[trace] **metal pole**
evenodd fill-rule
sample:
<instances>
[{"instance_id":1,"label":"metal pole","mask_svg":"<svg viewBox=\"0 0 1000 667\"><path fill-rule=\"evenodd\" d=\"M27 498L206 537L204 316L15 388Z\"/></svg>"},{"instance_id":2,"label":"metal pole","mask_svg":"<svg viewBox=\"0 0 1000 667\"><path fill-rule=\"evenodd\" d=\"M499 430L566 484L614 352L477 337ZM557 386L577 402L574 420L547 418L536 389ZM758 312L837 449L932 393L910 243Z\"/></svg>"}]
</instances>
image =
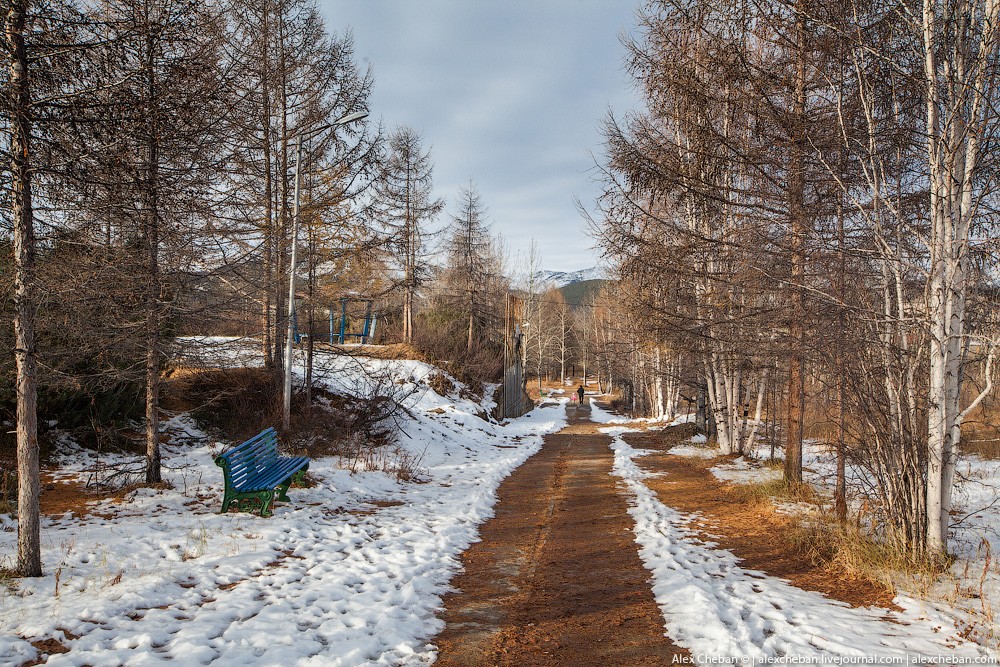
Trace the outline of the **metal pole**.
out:
<instances>
[{"instance_id":1,"label":"metal pole","mask_svg":"<svg viewBox=\"0 0 1000 667\"><path fill-rule=\"evenodd\" d=\"M295 288L297 253L297 238L300 203L300 175L302 152L301 148L302 138L300 134L296 139L296 164L294 178L294 202L291 237L291 254L289 270L289 291L287 328L285 346L282 429L288 431L290 424L290 417L292 382L293 341L293 318L295 310Z\"/></svg>"},{"instance_id":2,"label":"metal pole","mask_svg":"<svg viewBox=\"0 0 1000 667\"><path fill-rule=\"evenodd\" d=\"M287 430L290 425L290 416L292 381L293 335L293 317L295 310L295 275L297 260L297 244L300 203L300 178L302 154L302 141L303 135L301 131L296 137L296 162L294 178L294 202L291 237L291 254L289 272L289 286L288 317L285 346L284 382L283 395L282 429ZM367 110L346 115L334 122L320 127L306 133L309 137L323 130L362 119L368 116Z\"/></svg>"},{"instance_id":3,"label":"metal pole","mask_svg":"<svg viewBox=\"0 0 1000 667\"><path fill-rule=\"evenodd\" d=\"M366 301L366 305L365 318L361 342L364 344L369 344L370 327L371 323L372 309L372 301Z\"/></svg>"},{"instance_id":4,"label":"metal pole","mask_svg":"<svg viewBox=\"0 0 1000 667\"><path fill-rule=\"evenodd\" d=\"M346 320L346 309L347 299L341 299L341 316L339 334L339 342L341 345L345 344Z\"/></svg>"}]
</instances>

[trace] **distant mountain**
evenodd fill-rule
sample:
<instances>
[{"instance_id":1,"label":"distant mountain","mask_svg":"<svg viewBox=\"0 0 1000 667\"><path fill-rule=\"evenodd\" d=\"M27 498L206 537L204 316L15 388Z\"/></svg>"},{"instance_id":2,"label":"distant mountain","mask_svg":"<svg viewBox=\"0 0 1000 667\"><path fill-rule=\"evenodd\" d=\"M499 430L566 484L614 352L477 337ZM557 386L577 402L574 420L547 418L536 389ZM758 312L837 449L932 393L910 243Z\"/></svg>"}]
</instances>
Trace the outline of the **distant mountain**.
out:
<instances>
[{"instance_id":1,"label":"distant mountain","mask_svg":"<svg viewBox=\"0 0 1000 667\"><path fill-rule=\"evenodd\" d=\"M586 281L599 280L605 280L606 277L602 269L598 267L592 267L586 269L570 272L548 271L543 270L538 272L535 277L537 282L547 287L554 288L563 288L572 284Z\"/></svg>"},{"instance_id":2,"label":"distant mountain","mask_svg":"<svg viewBox=\"0 0 1000 667\"><path fill-rule=\"evenodd\" d=\"M611 281L604 279L595 279L593 280L585 280L568 284L560 289L567 303L573 306L578 306L592 303L600 290Z\"/></svg>"}]
</instances>

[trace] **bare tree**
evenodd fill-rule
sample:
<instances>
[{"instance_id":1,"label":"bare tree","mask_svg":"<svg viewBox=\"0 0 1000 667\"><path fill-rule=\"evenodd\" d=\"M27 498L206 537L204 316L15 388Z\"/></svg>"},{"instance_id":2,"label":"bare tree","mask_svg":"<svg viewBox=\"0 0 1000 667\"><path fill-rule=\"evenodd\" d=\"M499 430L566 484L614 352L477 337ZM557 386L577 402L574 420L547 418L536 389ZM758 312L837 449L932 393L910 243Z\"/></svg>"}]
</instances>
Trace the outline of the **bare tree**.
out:
<instances>
[{"instance_id":1,"label":"bare tree","mask_svg":"<svg viewBox=\"0 0 1000 667\"><path fill-rule=\"evenodd\" d=\"M402 297L402 341L409 343L413 338L415 297L426 276L428 263L425 242L429 232L427 225L433 221L443 208L444 200L433 197L432 163L429 150L423 150L418 132L406 126L396 129L388 138L381 176L376 185L376 218L385 228L392 256L401 274L398 282Z\"/></svg>"},{"instance_id":2,"label":"bare tree","mask_svg":"<svg viewBox=\"0 0 1000 667\"><path fill-rule=\"evenodd\" d=\"M29 56L25 36L30 4L28 0L13 0L9 5L5 18L5 49L9 58L9 91L4 107L10 118L11 192L16 313L14 321L15 337L17 412L18 516L18 546L17 569L24 576L38 576L42 575L39 524L39 458L37 432L37 375L34 314L37 307L35 291L35 242L32 206L32 142L33 118Z\"/></svg>"},{"instance_id":3,"label":"bare tree","mask_svg":"<svg viewBox=\"0 0 1000 667\"><path fill-rule=\"evenodd\" d=\"M955 465L962 420L968 411L960 409L960 393L967 339L966 318L970 268L970 234L975 216L989 190L979 184L983 146L996 137L999 117L995 109L997 93L997 57L1000 50L1000 5L992 0L963 0L959 2L924 0L919 24L924 58L927 152L929 171L930 211L929 266L927 301L930 332L927 498L927 548L933 553L946 553Z\"/></svg>"}]
</instances>

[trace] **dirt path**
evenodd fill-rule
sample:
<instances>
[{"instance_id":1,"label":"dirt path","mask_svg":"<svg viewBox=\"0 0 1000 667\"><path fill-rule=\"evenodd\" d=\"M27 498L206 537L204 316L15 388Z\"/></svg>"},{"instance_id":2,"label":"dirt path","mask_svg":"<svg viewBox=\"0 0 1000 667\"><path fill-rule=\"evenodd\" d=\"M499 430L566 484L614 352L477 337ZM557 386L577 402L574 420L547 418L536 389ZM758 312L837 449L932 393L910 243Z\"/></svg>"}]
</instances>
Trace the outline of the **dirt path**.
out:
<instances>
[{"instance_id":1,"label":"dirt path","mask_svg":"<svg viewBox=\"0 0 1000 667\"><path fill-rule=\"evenodd\" d=\"M447 628L434 640L440 649L438 665L668 665L674 654L687 654L664 637L663 619L648 585L649 574L637 555L632 519L610 473L613 461L609 437L598 433L596 425L589 421L590 406L582 406L562 432L546 437L544 447L501 484L496 516L481 527L482 540L463 554L464 572L451 582L460 592L446 597L443 615Z\"/></svg>"}]
</instances>

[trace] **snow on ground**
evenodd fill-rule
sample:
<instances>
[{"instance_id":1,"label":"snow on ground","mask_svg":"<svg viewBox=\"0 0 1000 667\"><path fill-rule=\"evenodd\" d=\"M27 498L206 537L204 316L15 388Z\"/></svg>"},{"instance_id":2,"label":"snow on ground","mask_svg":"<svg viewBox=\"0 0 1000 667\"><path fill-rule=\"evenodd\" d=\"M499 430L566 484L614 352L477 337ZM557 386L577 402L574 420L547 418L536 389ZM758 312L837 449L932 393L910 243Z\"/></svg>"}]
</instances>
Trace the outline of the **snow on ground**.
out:
<instances>
[{"instance_id":1,"label":"snow on ground","mask_svg":"<svg viewBox=\"0 0 1000 667\"><path fill-rule=\"evenodd\" d=\"M763 660L780 658L812 660L889 659L981 657L989 655L982 646L960 639L953 621L932 606L900 595L895 601L904 611L899 612L873 608L856 609L756 571L743 569L733 554L699 538L691 523L697 515L684 515L661 503L643 481L650 476L633 461L644 453L631 447L620 437L628 428L614 427L602 429L614 437L614 473L624 481L631 495L631 508L641 558L653 575L653 593L664 615L667 636L702 660L734 658Z\"/></svg>"},{"instance_id":2,"label":"snow on ground","mask_svg":"<svg viewBox=\"0 0 1000 667\"><path fill-rule=\"evenodd\" d=\"M996 617L1000 612L1000 563L996 557L1000 552L1000 461L983 459L973 455L961 455L957 467L949 547L956 560L950 571L929 591L931 598L950 606L978 641L994 648L1000 647L1000 626ZM803 449L803 479L832 500L836 474L836 453L819 441L806 440ZM856 510L862 500L858 491L863 487L865 474L858 466L848 464L845 469L850 499ZM802 514L804 509L815 508L784 503L779 509L786 512ZM770 454L762 445L754 455L754 459L762 460ZM746 464L750 469L760 464L737 459L735 465ZM719 465L712 471L718 476ZM738 480L739 484L752 480ZM776 479L781 475L775 470Z\"/></svg>"},{"instance_id":3,"label":"snow on ground","mask_svg":"<svg viewBox=\"0 0 1000 667\"><path fill-rule=\"evenodd\" d=\"M187 336L176 339L176 347L183 352L183 363L199 367L226 368L234 368L263 366L263 360L259 341L252 338L213 336Z\"/></svg>"},{"instance_id":4,"label":"snow on ground","mask_svg":"<svg viewBox=\"0 0 1000 667\"><path fill-rule=\"evenodd\" d=\"M950 570L930 592L932 598L953 605L978 641L994 648L1000 647L1000 623L996 617L1000 612L1000 564L996 556L1000 549L1000 461L982 459L977 456L960 455L957 466L949 549L957 559ZM832 498L836 473L835 453L820 443L810 441L805 444L803 451L804 480ZM863 471L849 464L846 469L849 494L854 492L862 485ZM856 494L852 497L856 504L860 501Z\"/></svg>"},{"instance_id":5,"label":"snow on ground","mask_svg":"<svg viewBox=\"0 0 1000 667\"><path fill-rule=\"evenodd\" d=\"M694 415L682 415L672 418L633 418L626 416L617 415L603 408L591 399L590 403L592 408L591 420L598 423L607 424L644 424L648 430L657 430L657 426L650 425L659 425L659 429L694 421ZM594 392L588 392L587 395L602 396L601 394Z\"/></svg>"},{"instance_id":6,"label":"snow on ground","mask_svg":"<svg viewBox=\"0 0 1000 667\"><path fill-rule=\"evenodd\" d=\"M954 500L957 509L952 525L950 547L957 559L947 576L942 577L929 595L942 614L954 618L948 626L961 625L978 642L995 650L1000 644L1000 629L995 615L1000 614L1000 480L1000 461L982 459L975 456L962 456L958 468ZM762 483L780 479L782 472L760 463L771 454L765 445L760 445L750 460L741 457L715 465L710 471L720 480L740 484ZM804 480L832 498L836 472L835 453L818 442L806 440L803 452ZM717 449L704 447L705 436L693 436L691 445L674 446L669 452L673 455L706 458L718 456ZM780 503L778 511L800 515L815 514L815 506L799 503ZM617 425L637 424L602 410L595 406L595 421ZM849 464L846 471L849 488L858 489L863 483L863 471Z\"/></svg>"},{"instance_id":7,"label":"snow on ground","mask_svg":"<svg viewBox=\"0 0 1000 667\"><path fill-rule=\"evenodd\" d=\"M732 482L738 484L752 484L772 482L782 478L783 472L777 469L766 467L755 461L751 462L741 457L736 459L713 466L710 471L716 479L725 482Z\"/></svg>"},{"instance_id":8,"label":"snow on ground","mask_svg":"<svg viewBox=\"0 0 1000 667\"><path fill-rule=\"evenodd\" d=\"M59 639L71 652L49 657L48 665L147 665L169 661L181 665L293 665L426 664L436 655L430 640L443 626L435 616L450 579L460 566L459 556L477 537L477 526L492 515L498 483L540 447L543 434L562 428L566 420L561 407L537 410L504 426L481 420L482 406L456 395L441 397L422 382L434 369L418 362L349 361L327 356L317 361L331 388L364 388L359 369L390 369L409 398L413 418L406 421L401 446L421 459L421 482L401 482L378 470L349 474L335 458L312 460L309 473L317 485L290 490L291 503L279 503L272 518L245 514L217 515L223 488L221 470L213 464L213 454L221 449L183 415L165 423L171 444L163 446L164 474L173 489L132 491L121 502L105 501L95 506L95 515L81 519L70 515L42 521L44 576L0 589L0 664L18 664L39 656L28 640ZM1 515L0 554L14 554L17 536L10 519ZM92 461L79 449L68 457L66 470L81 476Z\"/></svg>"},{"instance_id":9,"label":"snow on ground","mask_svg":"<svg viewBox=\"0 0 1000 667\"><path fill-rule=\"evenodd\" d=\"M674 447L669 450L670 455L694 458L702 458L709 459L718 457L719 453L717 449L702 446L686 445L679 445Z\"/></svg>"}]
</instances>

